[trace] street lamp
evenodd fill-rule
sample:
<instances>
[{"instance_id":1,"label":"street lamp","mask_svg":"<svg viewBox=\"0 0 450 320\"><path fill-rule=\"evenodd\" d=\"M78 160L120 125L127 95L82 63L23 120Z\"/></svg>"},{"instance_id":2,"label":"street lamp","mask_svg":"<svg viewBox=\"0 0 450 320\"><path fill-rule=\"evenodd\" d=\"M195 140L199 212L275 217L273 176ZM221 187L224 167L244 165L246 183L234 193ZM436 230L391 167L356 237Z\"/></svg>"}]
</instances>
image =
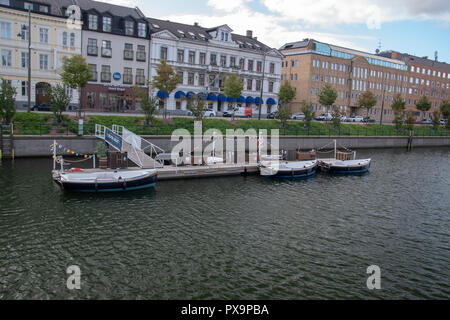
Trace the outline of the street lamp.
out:
<instances>
[{"instance_id":1,"label":"street lamp","mask_svg":"<svg viewBox=\"0 0 450 320\"><path fill-rule=\"evenodd\" d=\"M262 119L261 118L261 112L263 100L262 101L263 97L264 79L265 75L266 55L266 51L264 54L263 64L262 77L260 91L260 101L259 105L258 120Z\"/></svg>"},{"instance_id":2,"label":"street lamp","mask_svg":"<svg viewBox=\"0 0 450 320\"><path fill-rule=\"evenodd\" d=\"M23 25L22 28L21 32L17 36L22 38L23 40L25 37L25 31L28 30L28 82L28 100L27 111L30 112L31 110L31 9L28 9L28 26Z\"/></svg>"}]
</instances>

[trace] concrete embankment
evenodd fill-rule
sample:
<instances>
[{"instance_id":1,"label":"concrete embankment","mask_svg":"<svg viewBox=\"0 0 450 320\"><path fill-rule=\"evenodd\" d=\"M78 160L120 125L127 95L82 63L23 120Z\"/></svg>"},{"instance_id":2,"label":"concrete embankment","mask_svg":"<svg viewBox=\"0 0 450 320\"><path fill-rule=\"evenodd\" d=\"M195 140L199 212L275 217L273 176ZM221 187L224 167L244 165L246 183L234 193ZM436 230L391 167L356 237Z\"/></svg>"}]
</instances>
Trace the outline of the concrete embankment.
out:
<instances>
[{"instance_id":1,"label":"concrete embankment","mask_svg":"<svg viewBox=\"0 0 450 320\"><path fill-rule=\"evenodd\" d=\"M280 139L280 149L293 150L299 147L304 150L311 149L317 149L329 143L335 138L340 146L344 146L350 149L392 148L407 148L408 137L377 137L355 136L344 137L322 136L282 136ZM100 140L93 136L85 136L81 137L73 136L14 136L14 151L15 157L34 157L51 156L50 147L54 140L66 147L76 152L87 154L95 152L96 143ZM450 147L450 136L445 137L414 137L413 144L413 148L420 147ZM144 138L169 152L178 142L172 142L170 136L145 136Z\"/></svg>"}]
</instances>

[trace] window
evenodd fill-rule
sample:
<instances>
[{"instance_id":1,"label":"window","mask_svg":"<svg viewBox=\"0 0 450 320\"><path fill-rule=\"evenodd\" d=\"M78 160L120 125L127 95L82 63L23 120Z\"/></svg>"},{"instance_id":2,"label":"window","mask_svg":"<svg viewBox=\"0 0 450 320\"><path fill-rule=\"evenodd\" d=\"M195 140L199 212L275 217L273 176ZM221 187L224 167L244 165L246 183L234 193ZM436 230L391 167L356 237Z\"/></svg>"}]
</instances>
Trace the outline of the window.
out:
<instances>
[{"instance_id":1,"label":"window","mask_svg":"<svg viewBox=\"0 0 450 320\"><path fill-rule=\"evenodd\" d=\"M103 40L102 43L102 56L105 57L110 57L112 56L111 41L107 40Z\"/></svg>"},{"instance_id":2,"label":"window","mask_svg":"<svg viewBox=\"0 0 450 320\"><path fill-rule=\"evenodd\" d=\"M253 82L253 80L251 79L247 79L247 90L250 91L252 90Z\"/></svg>"},{"instance_id":3,"label":"window","mask_svg":"<svg viewBox=\"0 0 450 320\"><path fill-rule=\"evenodd\" d=\"M181 80L181 84L184 84L184 73L180 71L181 72L177 72L177 75L180 80Z\"/></svg>"},{"instance_id":4,"label":"window","mask_svg":"<svg viewBox=\"0 0 450 320\"><path fill-rule=\"evenodd\" d=\"M168 50L167 47L161 47L160 52L160 59L163 60L167 60L167 54Z\"/></svg>"},{"instance_id":5,"label":"window","mask_svg":"<svg viewBox=\"0 0 450 320\"><path fill-rule=\"evenodd\" d=\"M43 43L48 43L48 35L49 29L45 28L39 28L39 34L40 42Z\"/></svg>"},{"instance_id":6,"label":"window","mask_svg":"<svg viewBox=\"0 0 450 320\"><path fill-rule=\"evenodd\" d=\"M97 30L98 28L98 17L99 16L90 14L88 18L89 22L89 29L92 30Z\"/></svg>"},{"instance_id":7,"label":"window","mask_svg":"<svg viewBox=\"0 0 450 320\"><path fill-rule=\"evenodd\" d=\"M137 45L136 60L139 61L146 61L146 49L145 45Z\"/></svg>"},{"instance_id":8,"label":"window","mask_svg":"<svg viewBox=\"0 0 450 320\"><path fill-rule=\"evenodd\" d=\"M134 57L133 44L125 43L124 48L124 59L127 60L133 60Z\"/></svg>"},{"instance_id":9,"label":"window","mask_svg":"<svg viewBox=\"0 0 450 320\"><path fill-rule=\"evenodd\" d=\"M200 63L201 65L205 65L206 63L206 53L200 53Z\"/></svg>"},{"instance_id":10,"label":"window","mask_svg":"<svg viewBox=\"0 0 450 320\"><path fill-rule=\"evenodd\" d=\"M125 21L125 34L128 35L134 35L134 22L132 21Z\"/></svg>"},{"instance_id":11,"label":"window","mask_svg":"<svg viewBox=\"0 0 450 320\"><path fill-rule=\"evenodd\" d=\"M226 56L222 55L221 54L220 60L220 64L222 67L226 67Z\"/></svg>"},{"instance_id":12,"label":"window","mask_svg":"<svg viewBox=\"0 0 450 320\"><path fill-rule=\"evenodd\" d=\"M5 66L10 67L12 64L12 51L10 50L6 50L2 49L1 51L2 61L2 66Z\"/></svg>"},{"instance_id":13,"label":"window","mask_svg":"<svg viewBox=\"0 0 450 320\"><path fill-rule=\"evenodd\" d=\"M9 6L10 4L10 0L0 0L0 4L3 5Z\"/></svg>"},{"instance_id":14,"label":"window","mask_svg":"<svg viewBox=\"0 0 450 320\"><path fill-rule=\"evenodd\" d=\"M124 67L123 78L123 83L126 84L131 84L133 83L132 68L126 67Z\"/></svg>"},{"instance_id":15,"label":"window","mask_svg":"<svg viewBox=\"0 0 450 320\"><path fill-rule=\"evenodd\" d=\"M141 37L146 37L147 34L146 25L145 23L139 22L138 25L138 36Z\"/></svg>"},{"instance_id":16,"label":"window","mask_svg":"<svg viewBox=\"0 0 450 320\"><path fill-rule=\"evenodd\" d=\"M225 41L228 41L228 33L225 33Z\"/></svg>"},{"instance_id":17,"label":"window","mask_svg":"<svg viewBox=\"0 0 450 320\"><path fill-rule=\"evenodd\" d=\"M20 35L20 39L25 40L29 40L29 33L28 26L24 24L21 24Z\"/></svg>"},{"instance_id":18,"label":"window","mask_svg":"<svg viewBox=\"0 0 450 320\"><path fill-rule=\"evenodd\" d=\"M234 57L230 57L230 67L235 67L236 65L236 58Z\"/></svg>"},{"instance_id":19,"label":"window","mask_svg":"<svg viewBox=\"0 0 450 320\"><path fill-rule=\"evenodd\" d=\"M262 72L262 62L260 61L257 62L256 71L258 72Z\"/></svg>"},{"instance_id":20,"label":"window","mask_svg":"<svg viewBox=\"0 0 450 320\"><path fill-rule=\"evenodd\" d=\"M87 92L86 97L86 101L88 108L92 108L91 109L95 108L96 97L96 93L94 92Z\"/></svg>"},{"instance_id":21,"label":"window","mask_svg":"<svg viewBox=\"0 0 450 320\"><path fill-rule=\"evenodd\" d=\"M269 82L269 86L268 90L269 92L273 92L274 84L274 82Z\"/></svg>"},{"instance_id":22,"label":"window","mask_svg":"<svg viewBox=\"0 0 450 320\"><path fill-rule=\"evenodd\" d=\"M44 13L48 13L48 8L49 10L48 6L42 5L39 6L39 11Z\"/></svg>"},{"instance_id":23,"label":"window","mask_svg":"<svg viewBox=\"0 0 450 320\"><path fill-rule=\"evenodd\" d=\"M28 61L29 57L28 52L21 52L21 67L24 68L28 68Z\"/></svg>"},{"instance_id":24,"label":"window","mask_svg":"<svg viewBox=\"0 0 450 320\"><path fill-rule=\"evenodd\" d=\"M198 85L200 86L204 86L205 84L205 74L199 74L199 81Z\"/></svg>"},{"instance_id":25,"label":"window","mask_svg":"<svg viewBox=\"0 0 450 320\"><path fill-rule=\"evenodd\" d=\"M24 2L24 9L27 10L33 10L33 4L28 2Z\"/></svg>"},{"instance_id":26,"label":"window","mask_svg":"<svg viewBox=\"0 0 450 320\"><path fill-rule=\"evenodd\" d=\"M241 58L239 64L241 70L244 70L245 59L243 58Z\"/></svg>"},{"instance_id":27,"label":"window","mask_svg":"<svg viewBox=\"0 0 450 320\"><path fill-rule=\"evenodd\" d=\"M275 64L274 63L270 63L269 73L272 74L276 73L275 72Z\"/></svg>"},{"instance_id":28,"label":"window","mask_svg":"<svg viewBox=\"0 0 450 320\"><path fill-rule=\"evenodd\" d=\"M188 85L194 85L194 73L188 73Z\"/></svg>"},{"instance_id":29,"label":"window","mask_svg":"<svg viewBox=\"0 0 450 320\"><path fill-rule=\"evenodd\" d=\"M261 89L261 80L256 80L256 86L255 90L258 91L262 90Z\"/></svg>"},{"instance_id":30,"label":"window","mask_svg":"<svg viewBox=\"0 0 450 320\"><path fill-rule=\"evenodd\" d=\"M136 84L143 85L145 84L145 78L144 69L136 69Z\"/></svg>"},{"instance_id":31,"label":"window","mask_svg":"<svg viewBox=\"0 0 450 320\"><path fill-rule=\"evenodd\" d=\"M182 63L184 62L184 50L179 50L181 49L177 50L177 62Z\"/></svg>"},{"instance_id":32,"label":"window","mask_svg":"<svg viewBox=\"0 0 450 320\"><path fill-rule=\"evenodd\" d=\"M28 81L21 81L21 90L22 96L28 96Z\"/></svg>"},{"instance_id":33,"label":"window","mask_svg":"<svg viewBox=\"0 0 450 320\"><path fill-rule=\"evenodd\" d=\"M112 18L110 17L103 17L103 31L106 32L111 32L112 28Z\"/></svg>"},{"instance_id":34,"label":"window","mask_svg":"<svg viewBox=\"0 0 450 320\"><path fill-rule=\"evenodd\" d=\"M40 70L48 70L48 55L46 54L39 54L39 60Z\"/></svg>"},{"instance_id":35,"label":"window","mask_svg":"<svg viewBox=\"0 0 450 320\"><path fill-rule=\"evenodd\" d=\"M95 39L89 38L88 41L87 54L90 55L94 55L96 56L98 54L97 39Z\"/></svg>"},{"instance_id":36,"label":"window","mask_svg":"<svg viewBox=\"0 0 450 320\"><path fill-rule=\"evenodd\" d=\"M217 58L216 54L211 54L210 57L210 64L213 65L217 65L217 61L216 58L217 60L216 56Z\"/></svg>"},{"instance_id":37,"label":"window","mask_svg":"<svg viewBox=\"0 0 450 320\"><path fill-rule=\"evenodd\" d=\"M111 75L110 66L108 65L102 65L101 77L101 81L104 82L111 82Z\"/></svg>"},{"instance_id":38,"label":"window","mask_svg":"<svg viewBox=\"0 0 450 320\"><path fill-rule=\"evenodd\" d=\"M75 47L75 33L71 33L70 36L70 47Z\"/></svg>"},{"instance_id":39,"label":"window","mask_svg":"<svg viewBox=\"0 0 450 320\"><path fill-rule=\"evenodd\" d=\"M191 64L195 64L195 51L189 51L189 63Z\"/></svg>"},{"instance_id":40,"label":"window","mask_svg":"<svg viewBox=\"0 0 450 320\"><path fill-rule=\"evenodd\" d=\"M91 73L92 78L91 76L90 82L91 81L97 81L97 68L96 64L89 64L89 69Z\"/></svg>"},{"instance_id":41,"label":"window","mask_svg":"<svg viewBox=\"0 0 450 320\"><path fill-rule=\"evenodd\" d=\"M253 60L248 60L248 71L253 71Z\"/></svg>"},{"instance_id":42,"label":"window","mask_svg":"<svg viewBox=\"0 0 450 320\"><path fill-rule=\"evenodd\" d=\"M67 32L63 32L62 37L62 42L63 46L67 46L68 40L68 36Z\"/></svg>"}]
</instances>

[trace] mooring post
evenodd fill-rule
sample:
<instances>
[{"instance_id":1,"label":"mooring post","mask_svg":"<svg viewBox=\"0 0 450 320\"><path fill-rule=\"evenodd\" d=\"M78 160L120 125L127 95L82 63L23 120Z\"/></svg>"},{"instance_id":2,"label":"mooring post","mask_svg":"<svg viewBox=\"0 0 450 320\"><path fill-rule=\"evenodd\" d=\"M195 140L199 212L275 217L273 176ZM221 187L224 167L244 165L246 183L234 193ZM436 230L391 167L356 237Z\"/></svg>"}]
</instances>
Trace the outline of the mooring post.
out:
<instances>
[{"instance_id":1,"label":"mooring post","mask_svg":"<svg viewBox=\"0 0 450 320\"><path fill-rule=\"evenodd\" d=\"M14 125L12 121L10 125L11 125L10 140L10 146L12 158L13 161L15 157L14 152Z\"/></svg>"},{"instance_id":2,"label":"mooring post","mask_svg":"<svg viewBox=\"0 0 450 320\"><path fill-rule=\"evenodd\" d=\"M408 151L411 151L412 150L413 134L413 130L410 130L409 133L407 148Z\"/></svg>"}]
</instances>

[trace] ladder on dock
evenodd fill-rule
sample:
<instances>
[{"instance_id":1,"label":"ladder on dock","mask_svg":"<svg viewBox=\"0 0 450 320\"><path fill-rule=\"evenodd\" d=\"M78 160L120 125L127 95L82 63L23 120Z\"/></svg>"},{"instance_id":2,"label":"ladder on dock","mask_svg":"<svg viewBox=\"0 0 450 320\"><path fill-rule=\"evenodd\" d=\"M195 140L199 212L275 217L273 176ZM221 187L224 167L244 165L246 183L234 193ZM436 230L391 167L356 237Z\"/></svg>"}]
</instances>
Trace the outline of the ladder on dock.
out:
<instances>
[{"instance_id":1,"label":"ladder on dock","mask_svg":"<svg viewBox=\"0 0 450 320\"><path fill-rule=\"evenodd\" d=\"M128 130L124 126L114 125L112 127L112 132L121 138L122 142L120 151L116 146L105 139L105 134L107 127L97 124L95 126L95 136L101 139L118 151L123 152L127 152L128 158L138 166L141 168L159 168L163 167L163 164L154 159L157 155L164 152L164 150Z\"/></svg>"}]
</instances>

